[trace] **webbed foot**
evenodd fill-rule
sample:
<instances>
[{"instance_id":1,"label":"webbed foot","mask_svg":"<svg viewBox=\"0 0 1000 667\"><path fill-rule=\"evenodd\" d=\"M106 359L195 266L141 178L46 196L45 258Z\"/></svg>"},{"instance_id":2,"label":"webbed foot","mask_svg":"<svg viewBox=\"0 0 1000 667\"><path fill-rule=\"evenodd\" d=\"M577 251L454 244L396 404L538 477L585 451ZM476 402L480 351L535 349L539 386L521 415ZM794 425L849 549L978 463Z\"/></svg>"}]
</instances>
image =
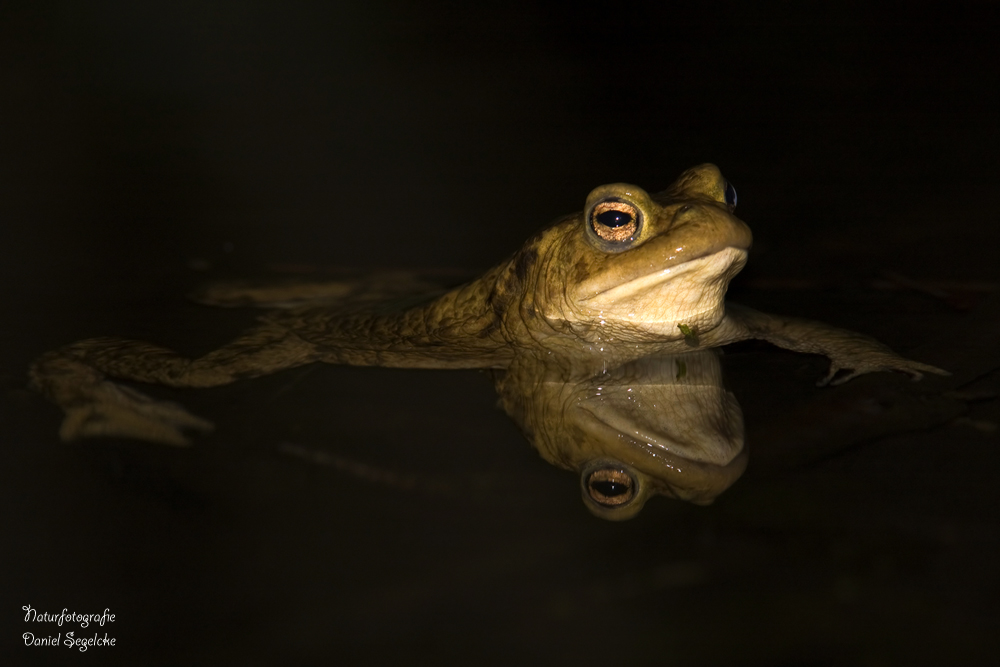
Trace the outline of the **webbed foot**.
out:
<instances>
[{"instance_id":1,"label":"webbed foot","mask_svg":"<svg viewBox=\"0 0 1000 667\"><path fill-rule=\"evenodd\" d=\"M186 446L192 444L182 431L187 430L207 432L214 428L212 423L192 414L176 403L152 399L139 391L108 381L103 381L89 388L87 401L64 406L66 414L60 430L60 438L66 442L89 437L114 437L131 438L176 446Z\"/></svg>"},{"instance_id":2,"label":"webbed foot","mask_svg":"<svg viewBox=\"0 0 1000 667\"><path fill-rule=\"evenodd\" d=\"M903 358L887 350L869 350L854 356L832 357L828 374L816 383L818 387L842 385L857 376L873 372L888 371L898 371L907 373L914 382L922 379L924 373L929 373L945 376L951 376L949 372L931 365ZM838 376L842 370L848 372Z\"/></svg>"}]
</instances>

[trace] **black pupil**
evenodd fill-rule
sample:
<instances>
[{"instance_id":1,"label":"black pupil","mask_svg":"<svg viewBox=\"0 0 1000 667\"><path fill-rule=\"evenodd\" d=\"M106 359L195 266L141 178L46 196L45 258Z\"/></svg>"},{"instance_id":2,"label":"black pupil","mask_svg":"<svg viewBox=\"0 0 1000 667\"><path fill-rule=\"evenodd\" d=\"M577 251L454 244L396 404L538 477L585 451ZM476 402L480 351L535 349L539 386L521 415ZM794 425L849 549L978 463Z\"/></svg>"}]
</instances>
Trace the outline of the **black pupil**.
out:
<instances>
[{"instance_id":1,"label":"black pupil","mask_svg":"<svg viewBox=\"0 0 1000 667\"><path fill-rule=\"evenodd\" d=\"M725 195L726 204L732 209L736 207L737 203L737 194L735 189L731 183L727 183Z\"/></svg>"},{"instance_id":2,"label":"black pupil","mask_svg":"<svg viewBox=\"0 0 1000 667\"><path fill-rule=\"evenodd\" d=\"M633 221L633 216L628 213L617 210L611 209L601 213L596 216L597 221L604 226L611 228L617 228L628 224Z\"/></svg>"},{"instance_id":3,"label":"black pupil","mask_svg":"<svg viewBox=\"0 0 1000 667\"><path fill-rule=\"evenodd\" d=\"M605 497L613 497L622 495L628 492L629 488L627 485L611 481L596 481L591 483L591 487Z\"/></svg>"}]
</instances>

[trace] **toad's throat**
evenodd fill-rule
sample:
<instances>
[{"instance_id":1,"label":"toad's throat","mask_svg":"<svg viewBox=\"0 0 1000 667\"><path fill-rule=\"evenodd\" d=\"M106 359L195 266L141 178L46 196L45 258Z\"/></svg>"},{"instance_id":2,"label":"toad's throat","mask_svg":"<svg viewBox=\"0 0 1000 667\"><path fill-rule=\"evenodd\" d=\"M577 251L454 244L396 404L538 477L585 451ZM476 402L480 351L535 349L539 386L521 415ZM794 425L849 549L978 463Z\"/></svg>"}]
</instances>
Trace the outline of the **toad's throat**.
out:
<instances>
[{"instance_id":1,"label":"toad's throat","mask_svg":"<svg viewBox=\"0 0 1000 667\"><path fill-rule=\"evenodd\" d=\"M578 319L601 322L615 322L660 335L681 336L676 329L679 323L700 330L714 327L724 312L724 298L729 282L745 264L747 252L743 249L729 247L720 251L652 272L582 298L576 315Z\"/></svg>"},{"instance_id":2,"label":"toad's throat","mask_svg":"<svg viewBox=\"0 0 1000 667\"><path fill-rule=\"evenodd\" d=\"M722 250L650 272L633 279L597 291L581 300L589 306L615 304L620 306L624 302L636 304L642 301L641 296L658 290L665 282L681 282L686 283L672 288L680 293L688 289L696 293L704 283L715 283L722 279L727 283L746 263L747 251L739 248L729 247Z\"/></svg>"},{"instance_id":3,"label":"toad's throat","mask_svg":"<svg viewBox=\"0 0 1000 667\"><path fill-rule=\"evenodd\" d=\"M676 392L674 403L695 407L694 419L687 418L690 413L680 410L675 414L658 410L649 415L630 415L635 406L626 399L616 402L613 395L608 403L586 405L584 409L600 424L616 433L621 443L637 449L650 457L660 466L672 469L677 473L683 472L684 464L694 462L716 466L726 466L743 450L742 430L729 431L718 426L727 426L725 414L714 414L713 406L722 406L719 402L710 399L698 401L700 395L712 396L713 388L689 388ZM661 398L664 404L669 404L671 391L663 391Z\"/></svg>"}]
</instances>

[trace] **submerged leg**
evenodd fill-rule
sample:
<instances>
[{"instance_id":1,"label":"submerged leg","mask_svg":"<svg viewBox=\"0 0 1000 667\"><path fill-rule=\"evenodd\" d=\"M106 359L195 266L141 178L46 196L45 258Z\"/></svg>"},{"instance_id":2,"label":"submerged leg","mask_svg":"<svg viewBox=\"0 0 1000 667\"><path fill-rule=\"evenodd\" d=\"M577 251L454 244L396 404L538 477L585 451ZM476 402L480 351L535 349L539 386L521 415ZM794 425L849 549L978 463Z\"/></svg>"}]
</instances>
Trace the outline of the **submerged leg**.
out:
<instances>
[{"instance_id":1,"label":"submerged leg","mask_svg":"<svg viewBox=\"0 0 1000 667\"><path fill-rule=\"evenodd\" d=\"M312 346L280 327L263 324L228 344L197 359L189 359L167 349L149 343L116 338L98 338L82 341L45 354L33 363L29 373L32 386L67 412L59 434L65 442L85 437L126 437L176 445L189 444L182 430L211 431L212 423L192 415L178 404L152 399L133 389L114 383L110 378L162 384L174 387L212 387L316 361L317 357Z\"/></svg>"},{"instance_id":2,"label":"submerged leg","mask_svg":"<svg viewBox=\"0 0 1000 667\"><path fill-rule=\"evenodd\" d=\"M913 380L920 380L925 372L948 376L949 372L933 366L901 357L886 346L865 335L818 322L765 314L736 304L727 304L727 317L720 329L729 342L751 338L761 339L783 348L799 352L827 355L831 362L828 374L818 382L817 386L840 385L859 375L879 371L899 371L909 374ZM838 375L841 371L848 371L842 375Z\"/></svg>"},{"instance_id":3,"label":"submerged leg","mask_svg":"<svg viewBox=\"0 0 1000 667\"><path fill-rule=\"evenodd\" d=\"M190 295L195 301L207 305L226 307L254 307L272 309L292 308L305 305L322 305L328 308L343 307L433 293L441 291L445 282L455 282L455 276L450 276L450 281L437 280L432 277L405 271L367 273L362 275L346 273L341 279L307 280L302 278L264 281L232 281L211 283L200 288Z\"/></svg>"}]
</instances>

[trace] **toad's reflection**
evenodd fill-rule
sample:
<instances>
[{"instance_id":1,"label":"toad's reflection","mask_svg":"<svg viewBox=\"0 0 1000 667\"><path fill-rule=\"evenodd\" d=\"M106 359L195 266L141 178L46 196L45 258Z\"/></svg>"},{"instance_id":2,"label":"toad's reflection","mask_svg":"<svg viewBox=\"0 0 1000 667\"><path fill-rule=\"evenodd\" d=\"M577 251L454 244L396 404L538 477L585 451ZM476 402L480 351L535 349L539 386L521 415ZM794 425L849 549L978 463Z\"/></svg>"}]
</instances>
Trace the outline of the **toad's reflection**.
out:
<instances>
[{"instance_id":1,"label":"toad's reflection","mask_svg":"<svg viewBox=\"0 0 1000 667\"><path fill-rule=\"evenodd\" d=\"M747 467L742 411L734 396L724 388L717 351L710 350L680 354L646 357L609 370L595 369L582 360L576 366L570 360L527 354L519 354L507 370L496 374L496 387L504 408L549 463L579 472L585 505L597 516L615 521L633 518L652 495L659 494L699 504L708 504L735 482Z\"/></svg>"}]
</instances>

